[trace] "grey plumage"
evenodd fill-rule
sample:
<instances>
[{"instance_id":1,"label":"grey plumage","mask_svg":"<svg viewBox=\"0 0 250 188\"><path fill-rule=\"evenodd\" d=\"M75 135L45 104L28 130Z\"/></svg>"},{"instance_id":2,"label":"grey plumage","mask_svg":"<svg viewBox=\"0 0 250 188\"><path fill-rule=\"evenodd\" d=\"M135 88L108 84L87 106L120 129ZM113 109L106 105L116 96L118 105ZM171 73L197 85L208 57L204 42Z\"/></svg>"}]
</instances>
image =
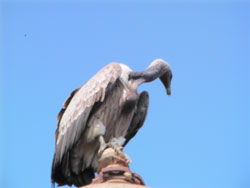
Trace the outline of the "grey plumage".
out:
<instances>
[{"instance_id":1,"label":"grey plumage","mask_svg":"<svg viewBox=\"0 0 250 188\"><path fill-rule=\"evenodd\" d=\"M55 182L59 185L69 185L82 186L90 183L93 177L97 167L97 153L100 146L98 139L102 135L106 143L110 142L113 138L124 138L123 146L125 146L141 127L146 117L148 106L148 93L144 91L140 94L136 93L139 85L145 82L149 82L159 77L166 88L168 94L170 94L170 86L172 77L172 73L168 64L160 59L156 59L149 67L146 71L140 72L133 72L130 68L125 65L116 63L110 63L102 69L87 82L82 86L71 93L70 97L66 100L62 109L58 115L58 125L55 135L56 139L55 152L53 161L51 178L53 183Z\"/></svg>"}]
</instances>

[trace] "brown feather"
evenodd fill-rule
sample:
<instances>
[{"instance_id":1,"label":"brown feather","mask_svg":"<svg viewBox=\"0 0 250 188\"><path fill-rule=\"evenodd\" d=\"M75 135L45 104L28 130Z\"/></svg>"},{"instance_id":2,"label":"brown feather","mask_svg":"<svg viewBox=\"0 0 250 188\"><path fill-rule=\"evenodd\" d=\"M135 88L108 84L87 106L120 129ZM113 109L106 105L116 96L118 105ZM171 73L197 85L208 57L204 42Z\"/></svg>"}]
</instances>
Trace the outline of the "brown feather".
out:
<instances>
[{"instance_id":1,"label":"brown feather","mask_svg":"<svg viewBox=\"0 0 250 188\"><path fill-rule=\"evenodd\" d=\"M90 182L89 178L93 176L94 171L93 167L76 167L78 163L77 160L80 160L82 164L84 155L80 157L78 156L75 161L71 150L76 144L79 140L80 136L85 132L87 122L90 116L91 112L97 108L99 103L105 101L106 93L111 89L113 84L118 80L121 74L121 66L117 63L110 63L102 69L87 82L79 88L73 91L69 97L65 102L63 107L59 113L57 118L58 122L56 133L56 144L54 158L52 168L52 182L56 182L60 185L66 184L70 185L73 184L78 185L79 183L86 184ZM82 182L80 182L81 176L83 176Z\"/></svg>"}]
</instances>

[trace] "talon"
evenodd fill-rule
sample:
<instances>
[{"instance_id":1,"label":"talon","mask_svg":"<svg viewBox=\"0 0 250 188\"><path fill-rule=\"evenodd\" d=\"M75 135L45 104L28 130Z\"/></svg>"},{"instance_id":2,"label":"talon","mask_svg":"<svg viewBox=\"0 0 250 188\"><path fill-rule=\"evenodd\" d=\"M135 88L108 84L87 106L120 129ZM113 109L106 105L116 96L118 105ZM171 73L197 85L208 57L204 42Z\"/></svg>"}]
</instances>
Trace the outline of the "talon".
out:
<instances>
[{"instance_id":1,"label":"talon","mask_svg":"<svg viewBox=\"0 0 250 188\"><path fill-rule=\"evenodd\" d=\"M120 142L117 143L116 141L122 140L121 141L123 140L119 139L115 139L108 143L105 143L104 139L101 135L99 138L100 143L100 147L98 151L98 156L100 159L105 149L110 148L114 149L114 150L118 155L119 156L123 159L129 164L130 163L132 163L132 161L129 156L125 153L123 152L123 148L120 143ZM123 143L122 141L121 143Z\"/></svg>"},{"instance_id":2,"label":"talon","mask_svg":"<svg viewBox=\"0 0 250 188\"><path fill-rule=\"evenodd\" d=\"M126 153L125 155L126 159L125 159L128 164L132 163L132 161L128 155Z\"/></svg>"}]
</instances>

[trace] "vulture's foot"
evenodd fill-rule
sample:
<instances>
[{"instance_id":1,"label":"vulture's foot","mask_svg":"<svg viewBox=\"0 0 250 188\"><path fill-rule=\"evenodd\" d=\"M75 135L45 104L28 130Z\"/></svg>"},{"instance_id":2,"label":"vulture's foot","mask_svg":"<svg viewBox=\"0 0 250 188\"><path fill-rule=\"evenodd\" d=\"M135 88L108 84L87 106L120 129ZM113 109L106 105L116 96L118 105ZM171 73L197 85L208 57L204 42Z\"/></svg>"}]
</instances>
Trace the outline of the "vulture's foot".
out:
<instances>
[{"instance_id":1,"label":"vulture's foot","mask_svg":"<svg viewBox=\"0 0 250 188\"><path fill-rule=\"evenodd\" d=\"M100 143L100 147L98 151L98 154L99 158L101 157L105 149L110 148L114 149L114 150L118 155L120 157L126 161L128 163L132 163L132 161L129 156L125 153L123 151L123 147L119 144L121 143L116 141L118 141L117 139L113 139L111 142L107 143L105 143L104 139L101 135L99 138Z\"/></svg>"},{"instance_id":2,"label":"vulture's foot","mask_svg":"<svg viewBox=\"0 0 250 188\"><path fill-rule=\"evenodd\" d=\"M118 155L128 163L132 163L132 161L128 155L123 151L123 149L122 145L125 143L126 139L123 137L119 137L117 138L112 138L110 144L111 142L111 148L113 148Z\"/></svg>"},{"instance_id":3,"label":"vulture's foot","mask_svg":"<svg viewBox=\"0 0 250 188\"><path fill-rule=\"evenodd\" d=\"M116 142L110 142L108 143L107 144L107 148L111 148L115 150L115 151L118 155L120 157L125 160L128 164L131 163L132 163L132 161L128 155L123 151L123 147Z\"/></svg>"}]
</instances>

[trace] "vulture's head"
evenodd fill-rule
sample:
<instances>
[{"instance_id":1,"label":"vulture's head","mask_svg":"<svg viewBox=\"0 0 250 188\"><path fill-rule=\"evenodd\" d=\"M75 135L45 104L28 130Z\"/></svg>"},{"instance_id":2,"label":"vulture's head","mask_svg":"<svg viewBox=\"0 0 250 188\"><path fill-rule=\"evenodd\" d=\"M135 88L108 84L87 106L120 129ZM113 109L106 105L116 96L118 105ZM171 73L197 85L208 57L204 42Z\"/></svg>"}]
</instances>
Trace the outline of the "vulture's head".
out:
<instances>
[{"instance_id":1,"label":"vulture's head","mask_svg":"<svg viewBox=\"0 0 250 188\"><path fill-rule=\"evenodd\" d=\"M157 59L153 61L147 69L148 72L152 72L154 74L158 74L159 77L161 81L166 89L167 95L170 96L171 94L171 88L172 72L170 67L168 63L162 59Z\"/></svg>"},{"instance_id":2,"label":"vulture's head","mask_svg":"<svg viewBox=\"0 0 250 188\"><path fill-rule=\"evenodd\" d=\"M131 72L129 75L129 80L140 80L139 84L138 85L145 82L151 82L157 78L161 78L160 79L166 89L168 95L171 95L171 87L170 89L172 77L172 72L170 67L168 63L162 59L157 59L153 61L145 71L137 72Z\"/></svg>"}]
</instances>

